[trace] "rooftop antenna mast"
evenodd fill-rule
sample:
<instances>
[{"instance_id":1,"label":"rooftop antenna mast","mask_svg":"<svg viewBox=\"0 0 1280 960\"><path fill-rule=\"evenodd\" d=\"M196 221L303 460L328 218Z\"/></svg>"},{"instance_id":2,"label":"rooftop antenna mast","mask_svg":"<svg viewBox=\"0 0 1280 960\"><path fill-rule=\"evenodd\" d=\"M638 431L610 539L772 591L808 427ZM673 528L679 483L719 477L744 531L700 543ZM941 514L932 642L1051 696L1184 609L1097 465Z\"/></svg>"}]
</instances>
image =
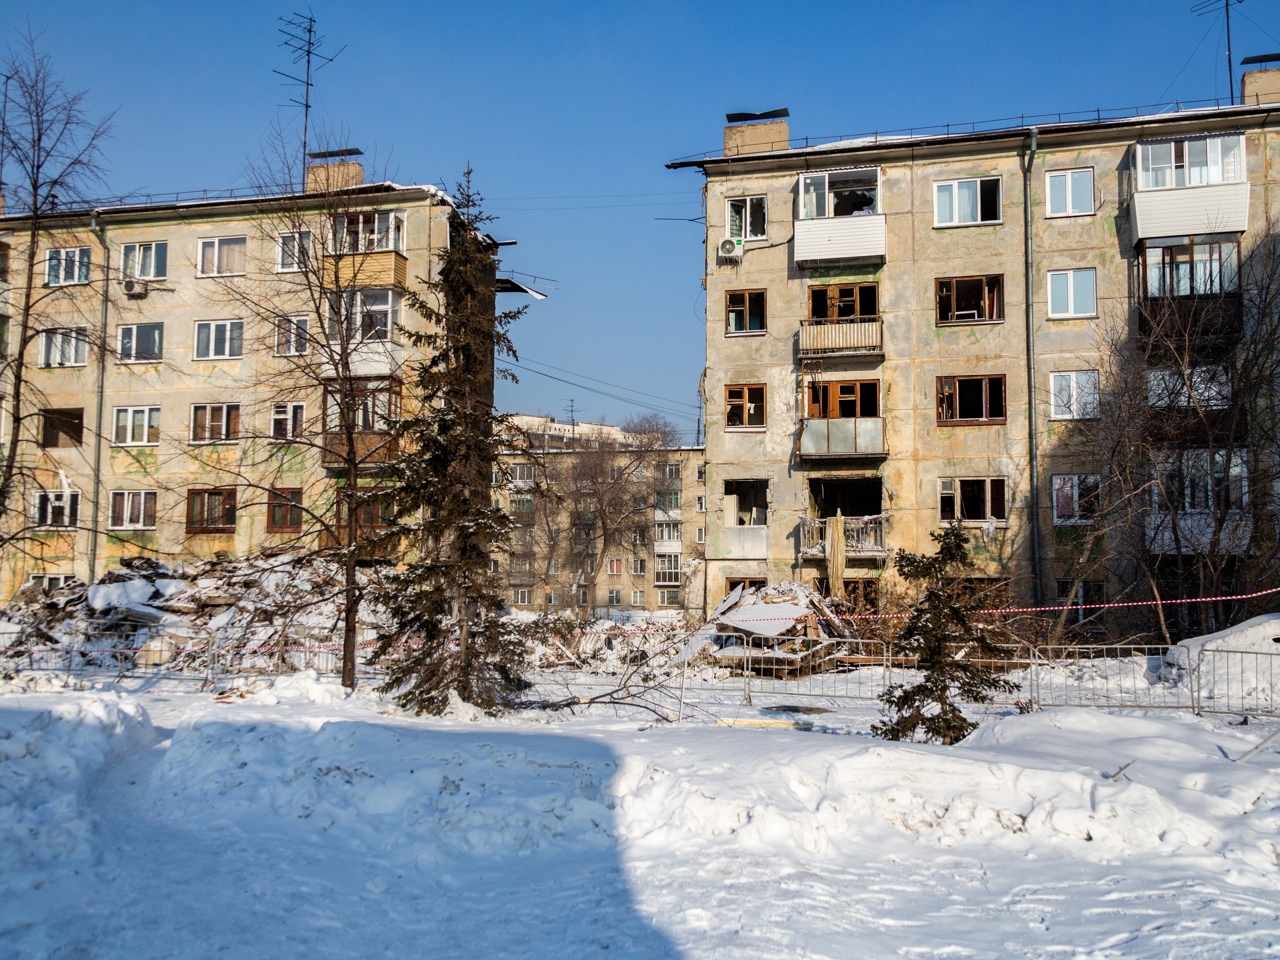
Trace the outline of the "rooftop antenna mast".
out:
<instances>
[{"instance_id":1,"label":"rooftop antenna mast","mask_svg":"<svg viewBox=\"0 0 1280 960\"><path fill-rule=\"evenodd\" d=\"M576 448L576 430L577 422L575 418L575 402L574 398L566 398L567 408L567 413L570 422L571 430L570 448Z\"/></svg>"},{"instance_id":2,"label":"rooftop antenna mast","mask_svg":"<svg viewBox=\"0 0 1280 960\"><path fill-rule=\"evenodd\" d=\"M308 156L309 134L309 120L314 73L333 61L345 50L345 46L331 57L318 52L325 39L316 33L316 18L309 12L305 14L297 13L278 19L283 25L278 32L286 37L279 45L293 52L292 62L295 66L302 65L301 77L273 69L276 74L301 87L301 99L292 96L289 102L303 109L302 155L304 168Z\"/></svg>"},{"instance_id":3,"label":"rooftop antenna mast","mask_svg":"<svg viewBox=\"0 0 1280 960\"><path fill-rule=\"evenodd\" d=\"M1230 10L1232 5L1242 3L1244 0L1202 0L1191 7L1191 12L1198 16L1214 14L1220 7L1225 17L1226 49L1226 56L1228 63L1230 104L1235 105L1234 65L1232 60L1231 45Z\"/></svg>"}]
</instances>

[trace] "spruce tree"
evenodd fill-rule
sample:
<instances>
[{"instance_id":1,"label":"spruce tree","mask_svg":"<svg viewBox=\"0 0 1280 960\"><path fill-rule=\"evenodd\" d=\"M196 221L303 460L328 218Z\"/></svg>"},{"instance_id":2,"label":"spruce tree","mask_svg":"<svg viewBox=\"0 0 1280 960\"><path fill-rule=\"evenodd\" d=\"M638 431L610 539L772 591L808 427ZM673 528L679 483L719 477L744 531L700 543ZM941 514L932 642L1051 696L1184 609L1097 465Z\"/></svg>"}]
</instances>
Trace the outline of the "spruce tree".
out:
<instances>
[{"instance_id":1,"label":"spruce tree","mask_svg":"<svg viewBox=\"0 0 1280 960\"><path fill-rule=\"evenodd\" d=\"M994 693L1014 690L1017 686L980 662L1003 658L1001 653L973 623L972 614L984 602L968 589L962 575L973 567L968 550L969 539L956 522L941 533L931 533L939 549L931 556L900 552L894 566L901 577L922 591L895 643L895 653L915 658L923 677L911 687L895 683L880 694L886 720L872 726L872 733L887 739L938 741L945 744L956 744L978 726L963 715L958 703L989 703Z\"/></svg>"},{"instance_id":2,"label":"spruce tree","mask_svg":"<svg viewBox=\"0 0 1280 960\"><path fill-rule=\"evenodd\" d=\"M403 566L383 578L378 600L389 617L372 659L385 665L389 676L380 690L393 693L398 704L421 713L441 713L450 702L450 693L491 713L510 703L523 684L520 674L524 645L499 623L504 604L496 575L490 569L491 551L506 544L511 524L507 515L493 504L491 488L504 418L494 412L495 356L515 356L507 330L524 309L496 312L496 245L481 229L487 222L469 165L456 191L449 249L443 254L438 279L423 280L426 296L405 292L406 306L428 319L428 333L405 333L429 358L414 365L408 378L405 409L397 425L400 456L392 471L392 488L387 495L390 534L402 548Z\"/></svg>"}]
</instances>

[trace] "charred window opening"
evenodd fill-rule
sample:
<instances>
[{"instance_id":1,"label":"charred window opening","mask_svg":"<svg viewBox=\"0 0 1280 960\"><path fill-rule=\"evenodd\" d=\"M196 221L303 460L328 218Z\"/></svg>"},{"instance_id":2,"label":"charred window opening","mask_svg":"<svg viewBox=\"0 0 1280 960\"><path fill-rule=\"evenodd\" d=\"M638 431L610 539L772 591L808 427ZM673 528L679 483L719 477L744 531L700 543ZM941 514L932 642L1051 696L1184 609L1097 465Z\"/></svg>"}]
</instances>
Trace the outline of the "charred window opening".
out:
<instances>
[{"instance_id":1,"label":"charred window opening","mask_svg":"<svg viewBox=\"0 0 1280 960\"><path fill-rule=\"evenodd\" d=\"M729 480L724 482L725 514L725 526L765 526L768 521L768 481L763 479Z\"/></svg>"},{"instance_id":2,"label":"charred window opening","mask_svg":"<svg viewBox=\"0 0 1280 960\"><path fill-rule=\"evenodd\" d=\"M936 282L937 320L938 325L954 323L994 322L1003 321L1003 284L1001 275L941 279Z\"/></svg>"},{"instance_id":3,"label":"charred window opening","mask_svg":"<svg viewBox=\"0 0 1280 960\"><path fill-rule=\"evenodd\" d=\"M861 477L849 479L815 479L810 481L810 492L813 514L817 519L825 519L839 515L846 517L873 517L882 513L882 480L878 477Z\"/></svg>"},{"instance_id":4,"label":"charred window opening","mask_svg":"<svg viewBox=\"0 0 1280 960\"><path fill-rule=\"evenodd\" d=\"M937 419L939 423L968 424L1003 422L1006 416L1005 405L1005 378L1001 376L971 378L938 377L938 394Z\"/></svg>"},{"instance_id":5,"label":"charred window opening","mask_svg":"<svg viewBox=\"0 0 1280 960\"><path fill-rule=\"evenodd\" d=\"M1006 480L1002 478L944 478L939 481L939 516L942 523L957 520L964 522L981 522L991 519L1003 521L1008 519L1006 496Z\"/></svg>"},{"instance_id":6,"label":"charred window opening","mask_svg":"<svg viewBox=\"0 0 1280 960\"><path fill-rule=\"evenodd\" d=\"M874 283L851 285L823 285L810 288L810 319L821 320L838 320L869 321L878 318L878 285Z\"/></svg>"}]
</instances>

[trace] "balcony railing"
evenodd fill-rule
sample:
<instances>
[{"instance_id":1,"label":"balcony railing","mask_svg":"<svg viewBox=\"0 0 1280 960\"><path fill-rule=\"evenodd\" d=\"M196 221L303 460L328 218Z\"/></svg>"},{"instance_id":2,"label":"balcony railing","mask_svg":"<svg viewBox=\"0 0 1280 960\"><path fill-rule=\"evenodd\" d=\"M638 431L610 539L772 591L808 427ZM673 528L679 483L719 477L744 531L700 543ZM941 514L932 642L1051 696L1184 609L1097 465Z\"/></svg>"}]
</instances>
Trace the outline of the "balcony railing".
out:
<instances>
[{"instance_id":1,"label":"balcony railing","mask_svg":"<svg viewBox=\"0 0 1280 960\"><path fill-rule=\"evenodd\" d=\"M801 419L800 457L883 457L887 455L884 433L884 419L877 417L838 418L837 419L813 418Z\"/></svg>"},{"instance_id":2,"label":"balcony railing","mask_svg":"<svg viewBox=\"0 0 1280 960\"><path fill-rule=\"evenodd\" d=\"M882 214L868 214L856 216L800 219L794 222L794 256L797 264L844 260L884 260L886 256L886 217Z\"/></svg>"},{"instance_id":3,"label":"balcony railing","mask_svg":"<svg viewBox=\"0 0 1280 960\"><path fill-rule=\"evenodd\" d=\"M345 436L338 432L326 432L323 437L322 467L346 466L348 456L354 453L358 466L363 468L394 461L398 455L398 442L392 433L380 431L357 432L354 436L354 451L348 448Z\"/></svg>"},{"instance_id":4,"label":"balcony railing","mask_svg":"<svg viewBox=\"0 0 1280 960\"><path fill-rule=\"evenodd\" d=\"M1241 233L1247 230L1251 184L1247 181L1241 181L1135 192L1132 198L1131 213L1132 236L1135 242L1152 237L1189 235L1209 233Z\"/></svg>"},{"instance_id":5,"label":"balcony railing","mask_svg":"<svg viewBox=\"0 0 1280 960\"><path fill-rule=\"evenodd\" d=\"M817 559L826 557L827 525L839 521L844 523L845 557L859 558L863 557L880 558L887 557L888 551L885 545L885 529L887 515L881 514L876 516L858 517L819 518L801 517L802 555L807 558Z\"/></svg>"},{"instance_id":6,"label":"balcony railing","mask_svg":"<svg viewBox=\"0 0 1280 960\"><path fill-rule=\"evenodd\" d=\"M1243 327L1243 302L1239 292L1178 296L1147 296L1138 301L1139 335L1157 346L1164 343L1174 346L1185 341L1234 340L1241 335Z\"/></svg>"},{"instance_id":7,"label":"balcony railing","mask_svg":"<svg viewBox=\"0 0 1280 960\"><path fill-rule=\"evenodd\" d=\"M883 354L883 323L880 317L862 317L827 320L802 319L799 331L798 355L802 358L864 354Z\"/></svg>"},{"instance_id":8,"label":"balcony railing","mask_svg":"<svg viewBox=\"0 0 1280 960\"><path fill-rule=\"evenodd\" d=\"M681 582L681 571L677 570L663 571L665 570L657 570L654 575L654 582L655 586L680 586Z\"/></svg>"}]
</instances>

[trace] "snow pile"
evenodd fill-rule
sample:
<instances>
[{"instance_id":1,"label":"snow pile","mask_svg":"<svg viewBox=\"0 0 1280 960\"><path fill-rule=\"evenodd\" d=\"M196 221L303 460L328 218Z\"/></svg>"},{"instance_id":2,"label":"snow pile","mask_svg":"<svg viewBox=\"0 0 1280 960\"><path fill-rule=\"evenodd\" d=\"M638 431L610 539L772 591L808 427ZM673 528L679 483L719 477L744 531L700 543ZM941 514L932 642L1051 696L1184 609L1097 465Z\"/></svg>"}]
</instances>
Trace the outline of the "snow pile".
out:
<instances>
[{"instance_id":1,"label":"snow pile","mask_svg":"<svg viewBox=\"0 0 1280 960\"><path fill-rule=\"evenodd\" d=\"M84 808L85 787L92 775L122 751L151 739L151 725L145 712L130 699L100 694L68 696L16 696L7 698L0 712L0 876L16 880L27 870L27 882L35 882L31 872L63 860L84 860L88 855L87 840L94 828L94 819Z\"/></svg>"},{"instance_id":2,"label":"snow pile","mask_svg":"<svg viewBox=\"0 0 1280 960\"><path fill-rule=\"evenodd\" d=\"M1261 709L1274 713L1277 696L1280 692L1280 613L1262 615L1215 633L1182 641L1165 655L1171 670L1191 668L1197 672L1201 702L1205 708L1241 712Z\"/></svg>"}]
</instances>

